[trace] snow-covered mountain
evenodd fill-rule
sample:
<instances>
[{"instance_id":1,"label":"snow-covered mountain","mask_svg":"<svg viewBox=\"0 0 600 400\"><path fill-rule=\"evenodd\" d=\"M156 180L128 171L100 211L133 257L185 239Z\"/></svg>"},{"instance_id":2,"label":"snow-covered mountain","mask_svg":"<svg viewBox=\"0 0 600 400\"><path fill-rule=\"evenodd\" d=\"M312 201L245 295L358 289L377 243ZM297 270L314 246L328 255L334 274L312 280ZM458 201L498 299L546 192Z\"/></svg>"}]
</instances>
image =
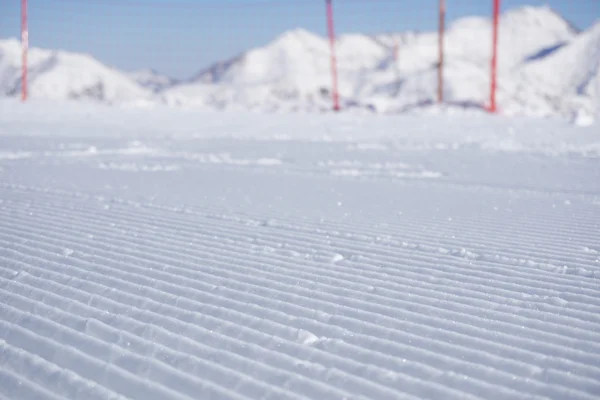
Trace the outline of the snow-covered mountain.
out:
<instances>
[{"instance_id":1,"label":"snow-covered mountain","mask_svg":"<svg viewBox=\"0 0 600 400\"><path fill-rule=\"evenodd\" d=\"M142 87L124 73L103 64L89 55L62 51L45 50L33 47L29 52L29 89L32 97L63 99L81 99L99 101L106 103L124 103L152 101L154 94L149 90ZM15 39L0 40L0 92L5 95L17 95L21 89L20 73L21 63L21 52L20 43Z\"/></svg>"},{"instance_id":2,"label":"snow-covered mountain","mask_svg":"<svg viewBox=\"0 0 600 400\"><path fill-rule=\"evenodd\" d=\"M129 77L131 78L141 86L146 88L154 92L159 92L166 89L171 87L178 83L178 80L175 79L162 74L151 68L145 68L128 73Z\"/></svg>"},{"instance_id":3,"label":"snow-covered mountain","mask_svg":"<svg viewBox=\"0 0 600 400\"><path fill-rule=\"evenodd\" d=\"M185 104L190 100L196 103L226 105L233 102L246 107L260 106L265 104L269 107L295 106L325 108L330 108L330 53L328 39L301 29L296 29L284 33L266 46L251 50L230 60L218 63L196 75L192 81L184 85L178 85L164 93L168 100ZM360 95L361 88L369 83L369 75L379 70L389 54L390 49L375 38L364 35L341 35L337 41L337 57L339 65L339 88L343 98L355 102Z\"/></svg>"},{"instance_id":4,"label":"snow-covered mountain","mask_svg":"<svg viewBox=\"0 0 600 400\"><path fill-rule=\"evenodd\" d=\"M234 105L249 107L329 107L330 69L328 39L303 30L294 30L283 34L264 47L254 49L227 61L218 63L198 74L192 82L166 90L165 95L169 102L179 104L205 104L223 107ZM336 43L339 73L339 90L345 102L372 106L383 111L395 111L433 102L437 92L437 70L438 38L436 32L416 33L407 33L370 36L356 34L340 36ZM529 87L538 81L530 78L535 69L546 69L545 61L555 53L561 53L577 45L580 34L572 25L549 7L522 7L505 12L501 18L499 45L499 101L501 109L511 113L570 113L572 108L539 103L541 98ZM489 97L489 69L491 53L491 20L480 17L471 17L458 20L449 26L446 38L445 99L451 103L484 107ZM399 44L399 57L396 62L392 58L394 43ZM532 71L528 75L521 72L527 67ZM580 62L588 63L583 55Z\"/></svg>"},{"instance_id":5,"label":"snow-covered mountain","mask_svg":"<svg viewBox=\"0 0 600 400\"><path fill-rule=\"evenodd\" d=\"M563 46L544 58L528 63L519 72L519 81L525 81L530 83L523 92L530 98L538 98L552 106L554 112L566 107L574 113L581 112L592 115L600 113L600 20L595 25L575 38L569 45Z\"/></svg>"},{"instance_id":6,"label":"snow-covered mountain","mask_svg":"<svg viewBox=\"0 0 600 400\"><path fill-rule=\"evenodd\" d=\"M300 29L295 29L282 34L266 45L214 64L185 82L177 82L150 69L125 74L105 66L88 55L32 49L31 62L32 95L69 98L90 97L110 102L137 99L164 101L171 105L232 108L330 110L330 58L328 38ZM560 115L569 116L581 112L592 115L600 113L599 107L600 21L585 32L580 32L551 8L527 6L509 10L500 19L498 101L501 112L508 114ZM371 36L356 34L340 35L336 42L339 76L339 88L344 105L375 109L381 112L399 112L435 103L437 90L438 32L406 32ZM449 26L445 41L446 53L444 96L447 104L479 108L486 107L489 97L489 75L491 52L491 20L481 17L469 17L457 20ZM18 41L0 41L0 90L9 95L18 92L20 55ZM398 59L392 58L395 44L400 50Z\"/></svg>"}]
</instances>

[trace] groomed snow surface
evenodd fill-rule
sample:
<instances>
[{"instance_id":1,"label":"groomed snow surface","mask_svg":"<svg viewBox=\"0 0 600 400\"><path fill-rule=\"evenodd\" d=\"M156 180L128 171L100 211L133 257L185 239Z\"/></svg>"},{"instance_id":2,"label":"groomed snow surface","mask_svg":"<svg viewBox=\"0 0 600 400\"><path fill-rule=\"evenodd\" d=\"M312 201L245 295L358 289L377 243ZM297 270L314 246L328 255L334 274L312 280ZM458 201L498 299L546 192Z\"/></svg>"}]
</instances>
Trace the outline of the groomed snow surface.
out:
<instances>
[{"instance_id":1,"label":"groomed snow surface","mask_svg":"<svg viewBox=\"0 0 600 400\"><path fill-rule=\"evenodd\" d=\"M156 108L147 110L35 101L26 104L0 99L0 399L316 399L597 399L600 394L600 139L598 126L576 127L559 120L504 119L479 113L399 116L223 113Z\"/></svg>"}]
</instances>

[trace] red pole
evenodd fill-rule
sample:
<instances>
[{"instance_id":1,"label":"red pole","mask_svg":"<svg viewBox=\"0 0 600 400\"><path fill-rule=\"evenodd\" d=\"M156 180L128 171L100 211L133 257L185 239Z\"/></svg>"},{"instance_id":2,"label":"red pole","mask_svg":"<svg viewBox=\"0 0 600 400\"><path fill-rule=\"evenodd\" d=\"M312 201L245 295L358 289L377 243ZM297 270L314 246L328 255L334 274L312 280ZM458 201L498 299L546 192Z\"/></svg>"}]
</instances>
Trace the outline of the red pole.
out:
<instances>
[{"instance_id":1,"label":"red pole","mask_svg":"<svg viewBox=\"0 0 600 400\"><path fill-rule=\"evenodd\" d=\"M27 61L28 57L28 47L29 43L28 30L27 7L27 0L21 0L21 34L22 56L22 80L21 84L22 88L22 101L26 101L28 96L28 83L27 79L28 65Z\"/></svg>"},{"instance_id":2,"label":"red pole","mask_svg":"<svg viewBox=\"0 0 600 400\"><path fill-rule=\"evenodd\" d=\"M443 86L444 76L443 72L444 68L444 46L445 24L445 17L446 9L445 0L440 0L439 5L439 41L438 45L439 49L439 56L438 79L438 103L443 103Z\"/></svg>"},{"instance_id":3,"label":"red pole","mask_svg":"<svg viewBox=\"0 0 600 400\"><path fill-rule=\"evenodd\" d=\"M327 17L328 31L330 41L331 57L332 90L332 94L333 106L334 111L340 111L339 98L338 87L337 68L337 64L335 50L335 37L333 15L333 11L332 0L326 0Z\"/></svg>"},{"instance_id":4,"label":"red pole","mask_svg":"<svg viewBox=\"0 0 600 400\"><path fill-rule=\"evenodd\" d=\"M496 97L497 85L497 74L498 44L498 30L500 7L500 0L493 0L493 32L492 45L491 76L490 101L489 111L493 113L497 111Z\"/></svg>"}]
</instances>

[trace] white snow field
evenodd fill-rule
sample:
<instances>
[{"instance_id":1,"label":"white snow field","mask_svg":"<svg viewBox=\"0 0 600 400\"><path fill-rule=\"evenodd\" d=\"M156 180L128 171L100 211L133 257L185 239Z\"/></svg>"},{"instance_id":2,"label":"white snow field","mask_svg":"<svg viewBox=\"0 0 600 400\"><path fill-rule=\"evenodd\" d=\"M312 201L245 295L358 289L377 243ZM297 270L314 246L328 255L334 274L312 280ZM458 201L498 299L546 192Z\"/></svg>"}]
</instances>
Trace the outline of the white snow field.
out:
<instances>
[{"instance_id":1,"label":"white snow field","mask_svg":"<svg viewBox=\"0 0 600 400\"><path fill-rule=\"evenodd\" d=\"M600 139L598 125L579 128L561 120L505 119L478 113L388 116L342 114L270 114L163 109L122 109L81 104L36 101L26 104L0 99L0 399L274 399L597 399L600 394Z\"/></svg>"}]
</instances>

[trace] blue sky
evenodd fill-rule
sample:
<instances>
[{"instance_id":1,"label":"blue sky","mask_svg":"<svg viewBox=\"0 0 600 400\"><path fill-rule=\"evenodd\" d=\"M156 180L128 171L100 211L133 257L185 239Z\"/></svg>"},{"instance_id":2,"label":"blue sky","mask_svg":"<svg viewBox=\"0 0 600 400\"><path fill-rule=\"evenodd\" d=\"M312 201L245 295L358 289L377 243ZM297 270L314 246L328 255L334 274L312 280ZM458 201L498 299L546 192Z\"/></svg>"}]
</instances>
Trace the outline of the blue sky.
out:
<instances>
[{"instance_id":1,"label":"blue sky","mask_svg":"<svg viewBox=\"0 0 600 400\"><path fill-rule=\"evenodd\" d=\"M178 78L186 78L214 61L228 58L248 48L266 43L285 30L300 27L322 34L326 33L324 0L29 0L30 41L32 46L91 53L103 62L122 69L129 70L148 66ZM338 33L353 32L374 33L395 31L436 29L438 0L333 0L336 17L336 29ZM585 29L600 17L600 0L502 0L502 11L522 5L549 5L579 27ZM18 37L20 28L20 0L0 0L0 38ZM447 0L449 21L465 15L491 15L491 0Z\"/></svg>"}]
</instances>

